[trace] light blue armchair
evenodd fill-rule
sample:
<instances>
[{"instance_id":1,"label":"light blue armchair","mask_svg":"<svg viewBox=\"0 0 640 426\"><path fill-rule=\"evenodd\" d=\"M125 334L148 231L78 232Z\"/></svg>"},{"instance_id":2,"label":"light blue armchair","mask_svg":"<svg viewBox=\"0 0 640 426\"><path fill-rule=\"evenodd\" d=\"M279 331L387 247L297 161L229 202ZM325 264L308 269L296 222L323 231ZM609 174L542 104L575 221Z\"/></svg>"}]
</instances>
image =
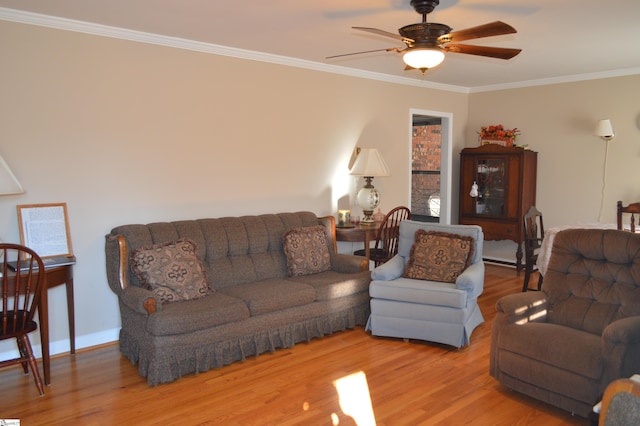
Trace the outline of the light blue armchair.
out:
<instances>
[{"instance_id":1,"label":"light blue armchair","mask_svg":"<svg viewBox=\"0 0 640 426\"><path fill-rule=\"evenodd\" d=\"M373 335L430 341L460 347L469 344L471 333L484 319L477 303L477 298L483 292L484 276L484 263L482 259L483 241L484 237L481 227L473 225L447 225L414 221L403 221L400 225L399 253L390 260L372 271L372 280L369 291L371 299L371 313L366 327ZM410 256L411 248L415 240L415 233L419 229L469 236L475 238L475 247L471 264L457 278L455 283L450 283L404 278L403 274Z\"/></svg>"}]
</instances>

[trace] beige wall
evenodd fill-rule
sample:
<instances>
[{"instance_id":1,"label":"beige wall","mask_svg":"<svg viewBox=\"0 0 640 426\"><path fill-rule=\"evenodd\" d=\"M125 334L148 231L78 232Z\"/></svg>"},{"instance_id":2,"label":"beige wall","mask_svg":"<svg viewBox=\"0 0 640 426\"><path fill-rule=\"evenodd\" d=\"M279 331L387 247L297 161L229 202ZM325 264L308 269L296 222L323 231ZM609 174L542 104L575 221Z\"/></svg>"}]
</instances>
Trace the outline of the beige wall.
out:
<instances>
[{"instance_id":1,"label":"beige wall","mask_svg":"<svg viewBox=\"0 0 640 426\"><path fill-rule=\"evenodd\" d=\"M476 131L482 125L499 123L523 129L521 140L539 152L538 203L548 226L579 221L592 222L598 219L605 142L590 134L597 118L611 118L619 136L610 146L604 221L612 221L615 200L638 200L638 115L637 92L640 76L625 77L468 95L402 85L18 24L0 21L0 94L0 152L11 166L28 193L18 196L0 197L0 239L18 242L16 204L63 202L68 204L74 251L79 260L75 270L78 347L116 339L119 320L117 301L107 286L104 269L104 235L117 224L311 209L320 216L348 206L358 183L348 175L347 163L355 146L379 148L392 170L392 176L374 181L383 194L382 211L410 201L410 108L442 112L453 116L453 219L457 218L458 154L462 147L477 145ZM51 290L53 353L68 350L64 289Z\"/></svg>"},{"instance_id":2,"label":"beige wall","mask_svg":"<svg viewBox=\"0 0 640 426\"><path fill-rule=\"evenodd\" d=\"M21 196L0 197L0 239L18 242L16 204L63 202L68 204L73 245L78 261L75 271L78 347L116 339L120 319L116 299L106 284L104 261L104 235L114 226L130 223L288 211L309 210L325 216L345 207L356 187L355 179L349 176L347 165L355 145L379 148L392 171L392 177L376 179L375 184L383 193L382 210L409 202L410 108L452 113L453 119L454 153L462 149L468 108L467 94L443 92L339 75L6 22L0 22L0 76L0 128L2 132L0 151L28 192ZM68 350L64 289L51 290L53 353Z\"/></svg>"},{"instance_id":3,"label":"beige wall","mask_svg":"<svg viewBox=\"0 0 640 426\"><path fill-rule=\"evenodd\" d=\"M640 75L630 76L473 94L469 96L470 111L466 131L467 140L476 143L477 139L475 132L483 125L502 123L509 128L516 127L523 131L518 143L528 144L530 148L538 152L537 206L543 213L546 227L575 223L599 222L602 195L604 162L606 143L598 137L591 135L598 119L610 118L616 132L616 139L609 143L602 222L615 223L616 200L622 200L626 203L640 200L640 107L638 101L638 89L640 85Z\"/></svg>"}]
</instances>

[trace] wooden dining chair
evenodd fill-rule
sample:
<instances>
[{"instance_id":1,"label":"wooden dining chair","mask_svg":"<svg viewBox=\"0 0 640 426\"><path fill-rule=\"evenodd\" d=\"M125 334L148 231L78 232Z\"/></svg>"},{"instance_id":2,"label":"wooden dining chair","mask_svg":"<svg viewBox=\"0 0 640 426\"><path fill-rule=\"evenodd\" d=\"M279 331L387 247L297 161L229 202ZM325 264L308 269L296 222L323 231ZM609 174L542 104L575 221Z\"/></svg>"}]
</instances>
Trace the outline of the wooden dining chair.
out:
<instances>
[{"instance_id":1,"label":"wooden dining chair","mask_svg":"<svg viewBox=\"0 0 640 426\"><path fill-rule=\"evenodd\" d=\"M411 219L411 212L408 207L400 206L393 209L385 215L382 224L378 230L374 248L370 250L370 260L373 261L376 267L384 263L396 255L398 251L399 225L401 221ZM364 256L366 251L364 249L353 252L357 255Z\"/></svg>"},{"instance_id":2,"label":"wooden dining chair","mask_svg":"<svg viewBox=\"0 0 640 426\"><path fill-rule=\"evenodd\" d=\"M525 292L529 290L529 282L537 262L539 252L544 236L544 230L542 214L535 206L531 206L526 213L523 218L525 234L524 242L525 256L525 273L522 291ZM537 290L541 290L543 280L543 276L539 272Z\"/></svg>"},{"instance_id":3,"label":"wooden dining chair","mask_svg":"<svg viewBox=\"0 0 640 426\"><path fill-rule=\"evenodd\" d=\"M640 202L631 203L627 206L623 206L622 201L617 201L617 230L626 230L632 232L636 232L636 215L640 215ZM623 221L623 214L630 214L629 223L629 229L625 229Z\"/></svg>"},{"instance_id":4,"label":"wooden dining chair","mask_svg":"<svg viewBox=\"0 0 640 426\"><path fill-rule=\"evenodd\" d=\"M0 245L0 257L3 261L1 269L2 275L0 279L2 283L2 303L0 315L0 340L16 338L17 342L19 357L7 360L0 361L0 367L21 364L26 375L31 370L40 395L44 394L43 384L29 338L28 334L36 330L38 326L34 319L34 314L45 285L45 274L39 272L44 270L43 260L32 250L27 247L15 244L4 243ZM14 272L8 265L12 261L21 266Z\"/></svg>"}]
</instances>

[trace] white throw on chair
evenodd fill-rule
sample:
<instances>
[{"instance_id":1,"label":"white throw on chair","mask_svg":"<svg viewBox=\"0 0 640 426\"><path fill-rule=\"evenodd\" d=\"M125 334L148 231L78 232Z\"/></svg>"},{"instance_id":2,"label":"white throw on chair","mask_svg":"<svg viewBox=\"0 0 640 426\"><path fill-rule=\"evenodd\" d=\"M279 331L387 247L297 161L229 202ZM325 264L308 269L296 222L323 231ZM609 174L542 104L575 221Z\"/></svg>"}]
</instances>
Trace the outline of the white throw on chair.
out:
<instances>
[{"instance_id":1,"label":"white throw on chair","mask_svg":"<svg viewBox=\"0 0 640 426\"><path fill-rule=\"evenodd\" d=\"M482 259L483 241L483 232L481 227L473 225L447 225L414 221L402 221L400 225L400 237L398 254L390 260L372 271L372 280L369 291L371 298L371 313L366 327L373 335L430 341L460 347L469 344L471 333L484 320L476 300L483 290L484 276L484 263ZM404 277L406 267L410 260L412 247L418 230L435 232L444 238L459 236L473 238L469 255L470 265L449 282L409 278Z\"/></svg>"}]
</instances>

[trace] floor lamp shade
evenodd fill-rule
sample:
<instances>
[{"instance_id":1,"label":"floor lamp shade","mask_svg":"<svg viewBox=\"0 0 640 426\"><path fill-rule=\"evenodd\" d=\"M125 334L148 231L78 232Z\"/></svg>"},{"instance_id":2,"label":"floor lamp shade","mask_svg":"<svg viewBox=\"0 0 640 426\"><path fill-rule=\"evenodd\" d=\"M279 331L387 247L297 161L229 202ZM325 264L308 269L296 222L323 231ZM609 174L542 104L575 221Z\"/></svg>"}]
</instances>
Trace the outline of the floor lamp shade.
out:
<instances>
[{"instance_id":1,"label":"floor lamp shade","mask_svg":"<svg viewBox=\"0 0 640 426\"><path fill-rule=\"evenodd\" d=\"M370 224L374 222L372 216L374 209L380 204L380 195L371 182L375 176L390 176L389 169L384 160L377 149L367 148L362 148L355 161L350 174L356 176L363 176L367 184L357 192L356 198L358 205L362 208L364 216L360 223L366 224Z\"/></svg>"},{"instance_id":2,"label":"floor lamp shade","mask_svg":"<svg viewBox=\"0 0 640 426\"><path fill-rule=\"evenodd\" d=\"M613 140L615 137L615 133L613 129L611 121L608 119L603 119L598 121L594 130L594 134L600 137L606 141Z\"/></svg>"},{"instance_id":3,"label":"floor lamp shade","mask_svg":"<svg viewBox=\"0 0 640 426\"><path fill-rule=\"evenodd\" d=\"M15 176L2 156L0 156L0 195L9 195L25 193L21 185Z\"/></svg>"}]
</instances>

